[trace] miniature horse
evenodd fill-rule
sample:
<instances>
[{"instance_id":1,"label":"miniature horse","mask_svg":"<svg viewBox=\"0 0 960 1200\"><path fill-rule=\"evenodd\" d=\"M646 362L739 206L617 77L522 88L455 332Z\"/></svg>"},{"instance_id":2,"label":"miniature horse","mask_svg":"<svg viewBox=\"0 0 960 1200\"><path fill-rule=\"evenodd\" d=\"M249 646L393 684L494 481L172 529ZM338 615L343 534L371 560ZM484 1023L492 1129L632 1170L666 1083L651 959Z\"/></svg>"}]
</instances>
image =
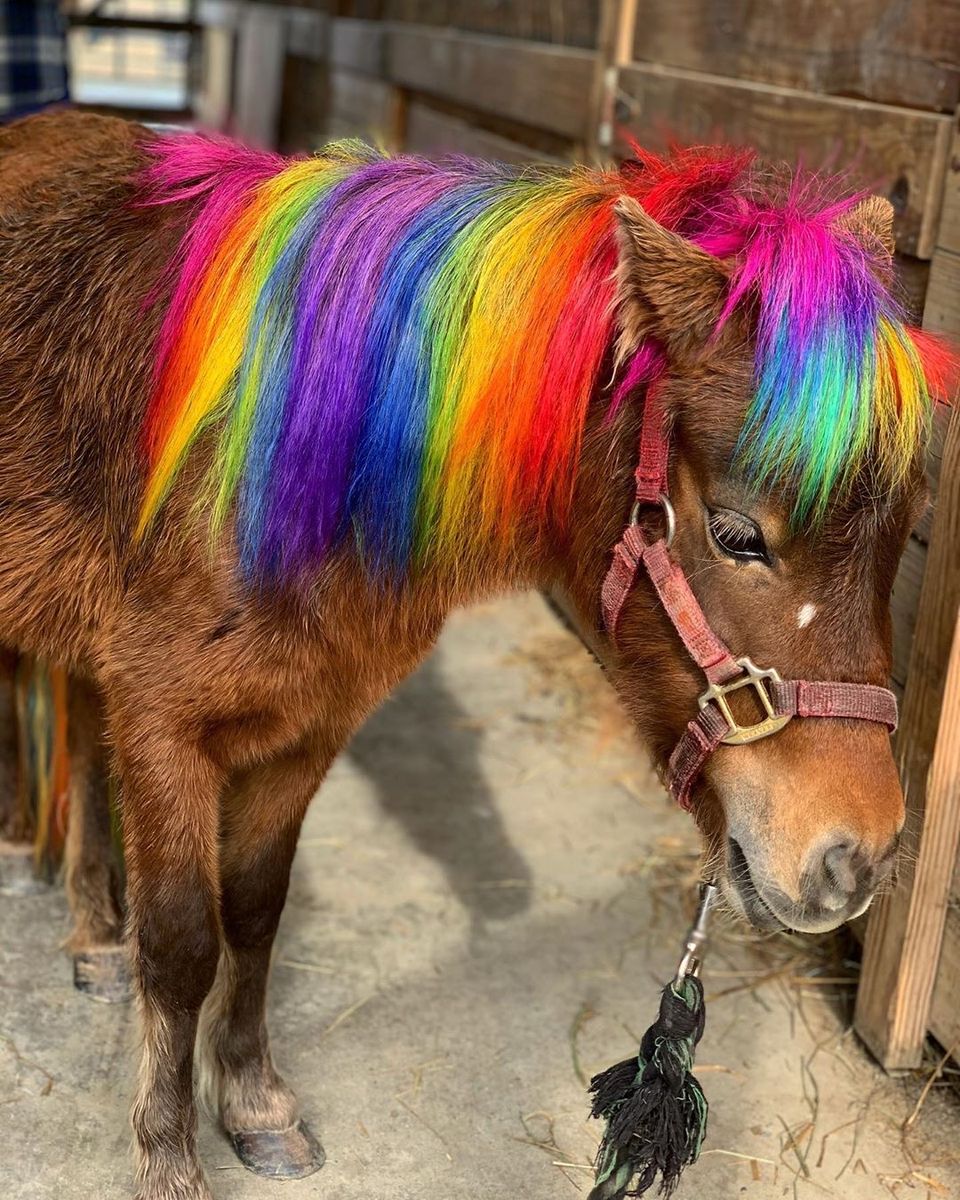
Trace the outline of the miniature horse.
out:
<instances>
[{"instance_id":1,"label":"miniature horse","mask_svg":"<svg viewBox=\"0 0 960 1200\"><path fill-rule=\"evenodd\" d=\"M264 1011L269 962L301 820L330 763L365 717L430 650L451 607L506 589L537 587L561 592L661 766L695 710L702 682L646 579L626 594L614 638L600 626L600 588L630 509L643 395L656 393L670 427L673 554L719 637L757 663L811 678L882 686L890 668L889 596L898 559L924 501L922 462L936 352L903 322L889 293L892 209L877 198L837 200L815 184L767 177L744 155L703 150L641 157L618 172L518 172L457 159L436 165L339 144L310 159L285 160L198 135L163 135L112 119L68 113L35 117L0 131L0 644L66 665L77 681L72 719L80 782L113 772L119 782L127 885L127 931L144 1030L134 1121L140 1200L200 1200L210 1195L196 1152L193 1059L243 1162L269 1175L307 1174L323 1155L271 1061ZM905 810L885 727L869 721L803 720L745 746L723 746L707 761L690 802L731 904L763 928L830 929L864 908L890 866ZM74 949L95 956L120 942L122 925L99 858L105 814L94 786L74 817ZM638 530L660 521L653 506L636 515Z\"/></svg>"}]
</instances>

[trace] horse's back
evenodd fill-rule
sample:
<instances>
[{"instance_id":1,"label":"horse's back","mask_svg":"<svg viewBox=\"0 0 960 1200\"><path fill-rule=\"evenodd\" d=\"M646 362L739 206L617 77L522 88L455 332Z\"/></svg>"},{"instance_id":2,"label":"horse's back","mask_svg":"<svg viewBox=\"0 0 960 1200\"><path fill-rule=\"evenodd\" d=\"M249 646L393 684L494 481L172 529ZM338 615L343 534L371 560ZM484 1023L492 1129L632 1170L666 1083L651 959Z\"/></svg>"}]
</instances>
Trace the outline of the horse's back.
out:
<instances>
[{"instance_id":1,"label":"horse's back","mask_svg":"<svg viewBox=\"0 0 960 1200\"><path fill-rule=\"evenodd\" d=\"M138 144L145 130L122 121L67 110L29 118L0 129L0 596L0 641L59 655L80 655L121 566L119 559L143 482L140 431L149 385L157 313L146 303L169 254L170 239L158 232L165 223L152 211L135 206L135 176L144 159Z\"/></svg>"},{"instance_id":2,"label":"horse's back","mask_svg":"<svg viewBox=\"0 0 960 1200\"><path fill-rule=\"evenodd\" d=\"M118 119L66 109L38 114L0 127L0 210L21 204L28 198L31 204L54 205L70 188L71 180L76 184L93 175L128 174L137 157L137 142L143 128ZM47 188L46 197L39 189Z\"/></svg>"}]
</instances>

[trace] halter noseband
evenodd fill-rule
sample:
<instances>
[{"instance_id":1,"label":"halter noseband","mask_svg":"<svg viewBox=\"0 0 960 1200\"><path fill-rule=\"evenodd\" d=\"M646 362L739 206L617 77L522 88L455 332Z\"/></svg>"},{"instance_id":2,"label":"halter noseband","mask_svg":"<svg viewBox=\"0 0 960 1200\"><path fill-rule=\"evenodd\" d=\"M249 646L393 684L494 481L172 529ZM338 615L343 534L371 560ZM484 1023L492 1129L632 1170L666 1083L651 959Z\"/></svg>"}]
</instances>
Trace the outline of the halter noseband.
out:
<instances>
[{"instance_id":1,"label":"halter noseband","mask_svg":"<svg viewBox=\"0 0 960 1200\"><path fill-rule=\"evenodd\" d=\"M783 680L775 670L758 668L748 657L736 658L711 628L682 570L669 553L675 529L675 515L668 497L669 442L664 432L664 414L654 386L648 387L643 414L635 499L628 524L616 548L601 591L602 616L607 633L614 639L619 616L642 564L687 652L706 675L708 686L698 699L700 713L690 721L670 757L665 781L680 806L690 809L692 788L706 761L720 744L740 745L778 733L794 716L865 720L886 725L892 733L897 725L897 701L891 690L870 684ZM726 701L730 693L751 686L765 715L754 725L739 725ZM649 542L639 524L641 508L659 504L665 513L667 528L664 538Z\"/></svg>"}]
</instances>

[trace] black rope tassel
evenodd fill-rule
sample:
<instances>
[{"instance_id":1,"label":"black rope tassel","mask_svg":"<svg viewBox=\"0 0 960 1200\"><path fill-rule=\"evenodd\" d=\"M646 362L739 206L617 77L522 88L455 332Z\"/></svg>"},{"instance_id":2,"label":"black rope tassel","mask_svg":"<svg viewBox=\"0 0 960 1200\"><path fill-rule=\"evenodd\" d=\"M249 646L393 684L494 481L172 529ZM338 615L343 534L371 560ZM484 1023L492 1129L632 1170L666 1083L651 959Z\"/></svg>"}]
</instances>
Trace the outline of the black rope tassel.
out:
<instances>
[{"instance_id":1,"label":"black rope tassel","mask_svg":"<svg viewBox=\"0 0 960 1200\"><path fill-rule=\"evenodd\" d=\"M708 1108L704 1094L692 1071L695 1049L703 1034L705 1018L703 989L697 974L706 934L706 917L717 892L709 883L701 888L700 904L676 978L662 992L658 1018L642 1037L638 1056L615 1065L591 1080L592 1116L607 1122L597 1159L596 1182L588 1200L617 1200L642 1196L659 1180L659 1193L668 1198L674 1190L685 1167L697 1161L706 1131Z\"/></svg>"}]
</instances>

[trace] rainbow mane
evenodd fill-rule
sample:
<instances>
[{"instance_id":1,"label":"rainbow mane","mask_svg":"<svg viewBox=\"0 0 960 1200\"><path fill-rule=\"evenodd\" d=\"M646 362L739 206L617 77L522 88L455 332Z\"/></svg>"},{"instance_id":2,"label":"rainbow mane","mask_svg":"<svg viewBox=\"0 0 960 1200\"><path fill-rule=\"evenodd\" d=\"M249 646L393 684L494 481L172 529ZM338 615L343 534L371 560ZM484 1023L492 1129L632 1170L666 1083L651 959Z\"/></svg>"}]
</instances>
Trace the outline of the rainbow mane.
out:
<instances>
[{"instance_id":1,"label":"rainbow mane","mask_svg":"<svg viewBox=\"0 0 960 1200\"><path fill-rule=\"evenodd\" d=\"M756 394L741 436L741 466L758 484L778 477L795 485L797 515L821 511L832 493L868 460L877 460L890 487L902 477L921 445L931 404L926 370L937 356L903 320L866 248L836 222L854 200L823 204L812 185L793 184L778 203L766 196L749 155L706 149L679 151L666 160L639 151L638 161L614 172L511 169L457 158L436 164L409 157L387 158L356 142L332 145L313 158L288 160L197 135L173 135L148 143L147 202L193 204L160 341L145 434L150 470L140 523L141 535L161 507L198 435L210 429L215 449L205 494L215 534L234 513L243 569L250 575L287 576L316 565L344 539L352 539L371 570L395 574L438 555L458 562L492 544L508 556L520 530L565 521L588 405L609 383L615 328L613 205L620 194L632 194L659 222L736 263L724 320L739 304L758 298ZM620 376L641 384L661 370L662 357L648 344Z\"/></svg>"}]
</instances>

